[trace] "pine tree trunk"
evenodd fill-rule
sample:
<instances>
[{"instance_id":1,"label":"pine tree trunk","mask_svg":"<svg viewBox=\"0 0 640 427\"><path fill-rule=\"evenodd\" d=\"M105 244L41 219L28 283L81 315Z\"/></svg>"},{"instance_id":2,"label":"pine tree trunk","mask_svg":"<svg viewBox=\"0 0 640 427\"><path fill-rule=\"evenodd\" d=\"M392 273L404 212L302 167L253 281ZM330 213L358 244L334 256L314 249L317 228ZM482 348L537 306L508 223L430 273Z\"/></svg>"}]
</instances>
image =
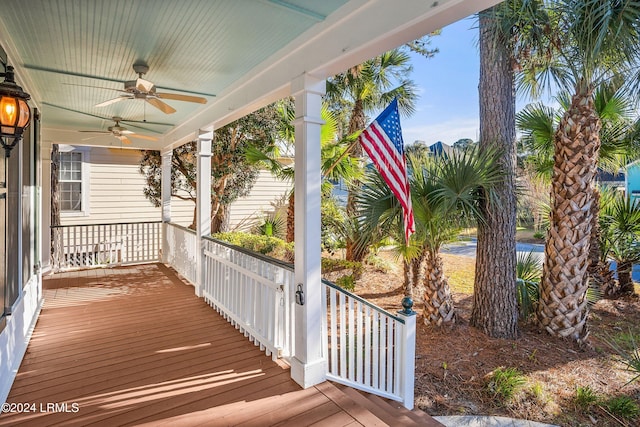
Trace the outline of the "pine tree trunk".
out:
<instances>
[{"instance_id":1,"label":"pine tree trunk","mask_svg":"<svg viewBox=\"0 0 640 427\"><path fill-rule=\"evenodd\" d=\"M571 338L581 343L588 338L587 318L588 310L587 300L589 257L593 218L592 204L594 203L593 186L600 146L599 132L601 125L593 103L592 90L579 85L576 93L572 98L570 107L563 117L554 136L554 168L552 180L550 226L545 247L545 259L537 315L540 325L552 335Z\"/></svg>"},{"instance_id":2,"label":"pine tree trunk","mask_svg":"<svg viewBox=\"0 0 640 427\"><path fill-rule=\"evenodd\" d=\"M425 324L433 326L440 326L445 323L455 323L455 309L449 285L444 275L443 264L442 260L438 253L428 252L426 256L425 269L425 278L424 283L425 287L424 300L424 310L423 314Z\"/></svg>"},{"instance_id":3,"label":"pine tree trunk","mask_svg":"<svg viewBox=\"0 0 640 427\"><path fill-rule=\"evenodd\" d=\"M490 10L480 15L480 82L479 86L480 104L480 135L479 150L486 151L495 148L500 150L500 162L505 173L502 183L495 189L500 200L500 205L492 205L485 200L481 200L481 209L486 220L477 224L477 250L473 304L470 323L491 337L515 339L518 333L517 325L518 317L516 290L516 252L515 241L516 219L515 172L516 160L515 139L515 86L510 54L503 40L497 40L492 23L493 18Z\"/></svg>"}]
</instances>

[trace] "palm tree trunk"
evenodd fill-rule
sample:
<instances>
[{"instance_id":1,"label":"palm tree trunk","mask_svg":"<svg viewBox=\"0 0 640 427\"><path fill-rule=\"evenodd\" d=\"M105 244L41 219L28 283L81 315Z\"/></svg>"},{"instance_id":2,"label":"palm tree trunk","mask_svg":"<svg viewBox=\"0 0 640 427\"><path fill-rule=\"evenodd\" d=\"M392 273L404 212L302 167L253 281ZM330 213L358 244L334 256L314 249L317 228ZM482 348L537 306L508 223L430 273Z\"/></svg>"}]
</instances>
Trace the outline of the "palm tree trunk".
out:
<instances>
[{"instance_id":1,"label":"palm tree trunk","mask_svg":"<svg viewBox=\"0 0 640 427\"><path fill-rule=\"evenodd\" d=\"M516 220L515 169L516 165L515 132L515 83L511 60L511 55L503 38L496 35L494 16L491 9L480 14L479 22L480 36L480 137L479 147L481 151L498 149L500 156L499 160L505 173L501 183L495 189L500 201L499 205L491 204L486 200L481 200L481 208L485 220L478 222L476 262L473 304L470 323L491 337L515 339L518 333L518 314L516 290L516 249L515 242Z\"/></svg>"},{"instance_id":2,"label":"palm tree trunk","mask_svg":"<svg viewBox=\"0 0 640 427\"><path fill-rule=\"evenodd\" d=\"M608 261L603 260L600 242L601 236L601 231L599 222L600 208L600 192L598 188L593 186L593 202L591 206L592 213L591 226L591 233L589 255L590 260L588 269L589 277L593 279L604 292L610 287L609 281L613 279L612 274L610 274L610 266Z\"/></svg>"},{"instance_id":3,"label":"palm tree trunk","mask_svg":"<svg viewBox=\"0 0 640 427\"><path fill-rule=\"evenodd\" d=\"M635 290L632 278L632 274L633 262L623 261L617 264L617 272L619 284L619 294L626 295L634 294Z\"/></svg>"},{"instance_id":4,"label":"palm tree trunk","mask_svg":"<svg viewBox=\"0 0 640 427\"><path fill-rule=\"evenodd\" d=\"M288 201L287 212L287 224L286 241L289 243L295 241L295 195L294 191L291 191Z\"/></svg>"},{"instance_id":5,"label":"palm tree trunk","mask_svg":"<svg viewBox=\"0 0 640 427\"><path fill-rule=\"evenodd\" d=\"M589 256L593 211L590 206L594 203L593 186L600 146L599 132L601 125L593 103L592 90L578 86L576 93L572 98L570 107L563 117L554 136L554 168L552 180L550 226L545 247L545 258L537 316L540 325L553 335L570 338L582 343L589 336L586 322L588 311L587 300Z\"/></svg>"},{"instance_id":6,"label":"palm tree trunk","mask_svg":"<svg viewBox=\"0 0 640 427\"><path fill-rule=\"evenodd\" d=\"M433 326L440 326L444 323L455 323L455 309L449 285L444 275L443 264L442 260L438 253L429 251L426 255L425 270L425 278L424 283L425 287L424 300L424 320L425 324Z\"/></svg>"},{"instance_id":7,"label":"palm tree trunk","mask_svg":"<svg viewBox=\"0 0 640 427\"><path fill-rule=\"evenodd\" d=\"M349 135L364 128L366 124L366 117L361 99L357 99L355 103L352 112L349 124ZM362 184L358 181L354 179L348 191L347 198L346 211L348 216L351 217L355 216L356 211L355 196L354 191ZM346 252L345 256L347 260L354 261L358 260L357 252L354 247L356 243L352 237L346 237ZM356 143L353 148L351 154L356 159L360 159L364 153L360 143Z\"/></svg>"},{"instance_id":8,"label":"palm tree trunk","mask_svg":"<svg viewBox=\"0 0 640 427\"><path fill-rule=\"evenodd\" d=\"M411 262L404 258L403 259L403 266L404 288L404 295L413 299L413 281L414 281L412 268L411 267Z\"/></svg>"}]
</instances>

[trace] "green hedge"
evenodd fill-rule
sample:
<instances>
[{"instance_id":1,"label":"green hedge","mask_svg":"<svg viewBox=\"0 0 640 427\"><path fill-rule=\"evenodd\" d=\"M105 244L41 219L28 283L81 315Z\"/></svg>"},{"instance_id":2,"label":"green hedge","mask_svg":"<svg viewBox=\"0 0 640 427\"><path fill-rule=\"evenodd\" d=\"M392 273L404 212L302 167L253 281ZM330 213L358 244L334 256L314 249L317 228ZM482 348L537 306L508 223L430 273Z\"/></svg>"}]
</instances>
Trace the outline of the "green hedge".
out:
<instances>
[{"instance_id":1,"label":"green hedge","mask_svg":"<svg viewBox=\"0 0 640 427\"><path fill-rule=\"evenodd\" d=\"M294 243L288 243L283 240L276 237L260 235L256 235L242 232L213 233L212 237L246 249L258 253L281 260L289 262L293 261L294 257Z\"/></svg>"}]
</instances>

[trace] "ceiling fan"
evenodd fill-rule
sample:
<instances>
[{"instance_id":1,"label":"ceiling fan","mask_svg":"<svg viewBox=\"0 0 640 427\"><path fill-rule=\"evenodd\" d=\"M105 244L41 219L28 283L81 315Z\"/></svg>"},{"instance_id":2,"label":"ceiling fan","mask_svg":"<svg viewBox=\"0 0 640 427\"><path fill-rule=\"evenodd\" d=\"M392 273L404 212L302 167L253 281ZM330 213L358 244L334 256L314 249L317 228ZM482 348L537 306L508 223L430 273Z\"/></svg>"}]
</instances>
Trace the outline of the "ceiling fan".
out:
<instances>
[{"instance_id":1,"label":"ceiling fan","mask_svg":"<svg viewBox=\"0 0 640 427\"><path fill-rule=\"evenodd\" d=\"M124 81L124 90L112 89L123 93L123 95L103 102L96 105L96 107L102 107L125 100L134 99L142 99L166 114L171 114L177 111L174 108L162 101L162 99L167 99L204 104L208 101L202 97L180 94L156 92L156 88L155 84L141 77L148 72L149 68L147 64L142 62L136 62L133 66L134 71L138 74L137 80Z\"/></svg>"},{"instance_id":2,"label":"ceiling fan","mask_svg":"<svg viewBox=\"0 0 640 427\"><path fill-rule=\"evenodd\" d=\"M158 141L158 138L150 136L137 134L120 125L120 123L123 119L120 117L113 117L112 120L116 123L112 126L108 127L106 131L100 130L82 130L78 132L93 133L110 134L117 138L121 141L126 144L130 144L133 142L127 137L130 137L154 141Z\"/></svg>"}]
</instances>

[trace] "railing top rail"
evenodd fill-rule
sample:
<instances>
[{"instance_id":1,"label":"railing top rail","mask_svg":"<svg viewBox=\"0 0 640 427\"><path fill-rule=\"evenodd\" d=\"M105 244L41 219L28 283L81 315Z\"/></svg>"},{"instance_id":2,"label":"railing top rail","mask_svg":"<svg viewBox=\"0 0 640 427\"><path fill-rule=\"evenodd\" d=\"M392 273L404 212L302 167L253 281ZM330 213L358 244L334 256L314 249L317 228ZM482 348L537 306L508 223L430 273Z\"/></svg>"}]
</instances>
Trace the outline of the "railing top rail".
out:
<instances>
[{"instance_id":1,"label":"railing top rail","mask_svg":"<svg viewBox=\"0 0 640 427\"><path fill-rule=\"evenodd\" d=\"M294 272L294 267L292 263L289 263L258 253L249 250L214 238L205 236L204 239L221 245L245 254L279 266L290 271ZM376 305L352 293L345 290L339 286L326 279L322 279L322 282L326 285L341 292L374 310L403 324L406 322L403 319Z\"/></svg>"},{"instance_id":2,"label":"railing top rail","mask_svg":"<svg viewBox=\"0 0 640 427\"><path fill-rule=\"evenodd\" d=\"M293 272L294 268L293 264L285 261L270 257L266 255L255 252L249 250L215 238L207 236L203 236L204 239L212 242L229 248L253 257L269 263L274 264L282 268Z\"/></svg>"},{"instance_id":3,"label":"railing top rail","mask_svg":"<svg viewBox=\"0 0 640 427\"><path fill-rule=\"evenodd\" d=\"M64 225L51 225L50 228L61 228L82 227L98 226L117 225L127 225L150 224L161 224L163 221L141 221L139 222L126 222L110 223L86 224Z\"/></svg>"},{"instance_id":4,"label":"railing top rail","mask_svg":"<svg viewBox=\"0 0 640 427\"><path fill-rule=\"evenodd\" d=\"M196 231L184 226L171 222L167 222L167 224L187 232L191 233L195 235L196 233Z\"/></svg>"},{"instance_id":5,"label":"railing top rail","mask_svg":"<svg viewBox=\"0 0 640 427\"><path fill-rule=\"evenodd\" d=\"M339 291L376 311L400 323L405 324L405 320L399 317L361 297L348 291L328 280L322 279L323 283L331 288Z\"/></svg>"}]
</instances>

